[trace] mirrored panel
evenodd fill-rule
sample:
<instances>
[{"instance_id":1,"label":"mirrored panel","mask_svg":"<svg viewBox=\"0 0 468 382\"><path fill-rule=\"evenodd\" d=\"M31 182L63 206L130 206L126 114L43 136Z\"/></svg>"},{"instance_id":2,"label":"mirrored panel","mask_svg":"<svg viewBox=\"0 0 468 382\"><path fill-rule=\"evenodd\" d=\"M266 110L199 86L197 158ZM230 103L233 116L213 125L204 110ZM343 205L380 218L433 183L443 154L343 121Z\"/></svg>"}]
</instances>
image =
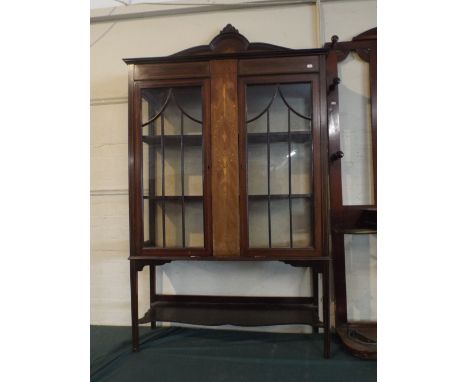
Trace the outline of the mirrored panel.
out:
<instances>
[{"instance_id":1,"label":"mirrored panel","mask_svg":"<svg viewBox=\"0 0 468 382\"><path fill-rule=\"evenodd\" d=\"M340 80L339 91L340 144L345 156L341 159L342 185L342 191L343 205L374 205L374 197L371 116L369 72L369 64L361 59L354 53L350 53L346 59L337 66Z\"/></svg>"},{"instance_id":2,"label":"mirrored panel","mask_svg":"<svg viewBox=\"0 0 468 382\"><path fill-rule=\"evenodd\" d=\"M143 146L143 171L142 176L143 188L144 238L146 247L172 248L203 247L204 239L203 198L203 124L201 86L188 87L158 88L145 89L141 90L141 108L142 122L141 126Z\"/></svg>"},{"instance_id":3,"label":"mirrored panel","mask_svg":"<svg viewBox=\"0 0 468 382\"><path fill-rule=\"evenodd\" d=\"M347 307L347 315L349 321L377 321L377 250L377 235L373 234L371 235L344 235L345 253L346 281Z\"/></svg>"}]
</instances>

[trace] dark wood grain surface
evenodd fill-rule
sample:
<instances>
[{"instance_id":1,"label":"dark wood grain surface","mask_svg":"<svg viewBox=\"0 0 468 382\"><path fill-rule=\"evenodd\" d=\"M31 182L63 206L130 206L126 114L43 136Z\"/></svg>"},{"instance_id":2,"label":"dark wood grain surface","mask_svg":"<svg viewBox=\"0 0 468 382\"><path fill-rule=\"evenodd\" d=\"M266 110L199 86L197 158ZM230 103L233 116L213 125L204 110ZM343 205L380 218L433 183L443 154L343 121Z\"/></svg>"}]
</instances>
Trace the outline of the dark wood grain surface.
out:
<instances>
[{"instance_id":1,"label":"dark wood grain surface","mask_svg":"<svg viewBox=\"0 0 468 382\"><path fill-rule=\"evenodd\" d=\"M305 56L303 57L285 57L280 59L276 58L267 58L249 59L239 60L239 75L277 74L294 73L308 73L319 72L320 69L318 56Z\"/></svg>"},{"instance_id":2,"label":"dark wood grain surface","mask_svg":"<svg viewBox=\"0 0 468 382\"><path fill-rule=\"evenodd\" d=\"M209 62L194 62L192 63L170 63L148 64L140 64L135 66L135 80L163 79L172 78L170 79L179 78L209 77Z\"/></svg>"},{"instance_id":3,"label":"dark wood grain surface","mask_svg":"<svg viewBox=\"0 0 468 382\"><path fill-rule=\"evenodd\" d=\"M211 139L212 150L211 154L212 172L212 209L213 231L213 256L240 256L239 191L239 168L238 145L238 127L237 112L238 108L237 97L237 61L233 60L211 61L211 122L212 126Z\"/></svg>"}]
</instances>

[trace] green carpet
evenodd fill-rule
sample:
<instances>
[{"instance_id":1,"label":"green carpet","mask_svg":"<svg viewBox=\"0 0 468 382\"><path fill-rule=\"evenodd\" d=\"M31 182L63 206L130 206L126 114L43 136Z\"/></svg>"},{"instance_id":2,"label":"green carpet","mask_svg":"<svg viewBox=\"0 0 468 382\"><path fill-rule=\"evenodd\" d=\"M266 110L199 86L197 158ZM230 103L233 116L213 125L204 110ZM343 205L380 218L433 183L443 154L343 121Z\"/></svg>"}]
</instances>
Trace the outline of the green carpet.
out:
<instances>
[{"instance_id":1,"label":"green carpet","mask_svg":"<svg viewBox=\"0 0 468 382\"><path fill-rule=\"evenodd\" d=\"M131 353L131 327L91 326L91 382L104 381L121 382L125 381L132 382L209 382L213 381L234 382L255 382L259 381L278 382L300 381L316 382L325 381L329 382L340 381L359 382L376 381L377 362L360 360L348 354L337 342L332 341L331 359L324 359L322 355L322 335L270 333L170 327L152 330L148 327L140 327L140 353Z\"/></svg>"}]
</instances>

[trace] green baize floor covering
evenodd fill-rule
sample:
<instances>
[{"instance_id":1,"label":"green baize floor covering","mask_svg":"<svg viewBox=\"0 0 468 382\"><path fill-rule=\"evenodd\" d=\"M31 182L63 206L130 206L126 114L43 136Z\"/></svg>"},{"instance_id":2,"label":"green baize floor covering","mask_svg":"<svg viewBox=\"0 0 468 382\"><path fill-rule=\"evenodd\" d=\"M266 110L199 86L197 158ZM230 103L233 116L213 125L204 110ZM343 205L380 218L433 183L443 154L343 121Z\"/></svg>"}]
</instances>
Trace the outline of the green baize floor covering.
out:
<instances>
[{"instance_id":1,"label":"green baize floor covering","mask_svg":"<svg viewBox=\"0 0 468 382\"><path fill-rule=\"evenodd\" d=\"M131 327L91 326L91 382L103 381L122 382L199 382L258 382L262 381L275 382L315 382L354 381L358 382L377 381L377 362L358 359L350 355L336 340L332 341L331 359L323 359L323 338L321 334L295 334L171 327L159 327L153 330L148 327L140 327L140 352L134 354L131 350Z\"/></svg>"}]
</instances>

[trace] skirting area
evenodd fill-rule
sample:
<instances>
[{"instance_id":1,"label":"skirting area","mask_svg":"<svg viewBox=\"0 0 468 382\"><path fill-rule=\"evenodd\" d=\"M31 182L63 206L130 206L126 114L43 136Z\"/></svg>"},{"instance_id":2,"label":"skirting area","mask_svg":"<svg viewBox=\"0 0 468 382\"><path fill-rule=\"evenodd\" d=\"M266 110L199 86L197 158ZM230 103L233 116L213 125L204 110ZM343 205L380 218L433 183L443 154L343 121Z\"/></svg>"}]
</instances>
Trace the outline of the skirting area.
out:
<instances>
[{"instance_id":1,"label":"skirting area","mask_svg":"<svg viewBox=\"0 0 468 382\"><path fill-rule=\"evenodd\" d=\"M99 326L91 326L91 382L104 381L119 382L123 381L142 382L150 381L167 382L209 382L213 381L234 382L286 382L355 381L364 382L377 380L377 365L375 361L366 361L355 358L347 353L336 340L332 341L331 359L323 359L323 340L321 335L270 333L172 327L152 330L148 327L140 327L140 353L131 353L131 327Z\"/></svg>"}]
</instances>

